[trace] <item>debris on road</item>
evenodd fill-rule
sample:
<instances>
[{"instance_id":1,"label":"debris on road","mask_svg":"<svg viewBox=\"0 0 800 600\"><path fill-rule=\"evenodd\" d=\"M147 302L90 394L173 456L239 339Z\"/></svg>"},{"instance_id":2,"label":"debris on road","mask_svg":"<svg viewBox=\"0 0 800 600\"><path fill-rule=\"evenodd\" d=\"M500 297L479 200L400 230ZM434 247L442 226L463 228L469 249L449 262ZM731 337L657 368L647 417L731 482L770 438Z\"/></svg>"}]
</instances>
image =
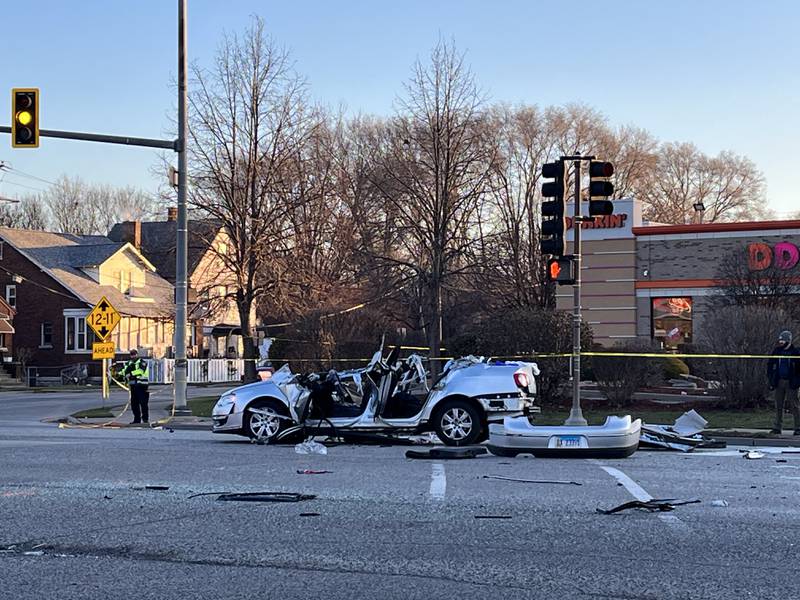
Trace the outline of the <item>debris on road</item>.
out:
<instances>
[{"instance_id":1,"label":"debris on road","mask_svg":"<svg viewBox=\"0 0 800 600\"><path fill-rule=\"evenodd\" d=\"M477 519L511 519L514 518L510 515L475 515L474 518Z\"/></svg>"},{"instance_id":2,"label":"debris on road","mask_svg":"<svg viewBox=\"0 0 800 600\"><path fill-rule=\"evenodd\" d=\"M729 507L729 503L725 500L719 499L718 500L714 500L710 502L710 505L714 507Z\"/></svg>"},{"instance_id":3,"label":"debris on road","mask_svg":"<svg viewBox=\"0 0 800 600\"><path fill-rule=\"evenodd\" d=\"M700 499L686 500L664 499L653 499L645 501L637 500L628 502L613 508L606 510L600 508L596 509L597 513L608 515L631 509L642 509L651 512L668 512L674 510L675 507L690 504L700 503Z\"/></svg>"},{"instance_id":4,"label":"debris on road","mask_svg":"<svg viewBox=\"0 0 800 600\"><path fill-rule=\"evenodd\" d=\"M727 443L703 436L702 432L709 423L692 408L676 419L672 425L642 424L640 440L640 449L651 449L674 450L684 452L690 452L697 448L725 448Z\"/></svg>"},{"instance_id":5,"label":"debris on road","mask_svg":"<svg viewBox=\"0 0 800 600\"><path fill-rule=\"evenodd\" d=\"M425 451L409 450L405 453L406 458L417 459L471 459L483 455L488 454L488 450L484 447L481 446L477 447L435 447Z\"/></svg>"},{"instance_id":6,"label":"debris on road","mask_svg":"<svg viewBox=\"0 0 800 600\"><path fill-rule=\"evenodd\" d=\"M320 513L312 512L305 512L298 515L301 517L315 517L320 516Z\"/></svg>"},{"instance_id":7,"label":"debris on road","mask_svg":"<svg viewBox=\"0 0 800 600\"><path fill-rule=\"evenodd\" d=\"M332 471L326 470L299 469L298 468L297 473L298 474L308 475L325 474L332 473Z\"/></svg>"},{"instance_id":8,"label":"debris on road","mask_svg":"<svg viewBox=\"0 0 800 600\"><path fill-rule=\"evenodd\" d=\"M765 454L756 450L752 450L744 453L743 455L745 459L752 460L760 459L765 457Z\"/></svg>"},{"instance_id":9,"label":"debris on road","mask_svg":"<svg viewBox=\"0 0 800 600\"><path fill-rule=\"evenodd\" d=\"M491 479L515 482L539 484L550 484L573 485L580 486L583 484L577 481L563 480L536 480L490 475L483 475L483 479Z\"/></svg>"},{"instance_id":10,"label":"debris on road","mask_svg":"<svg viewBox=\"0 0 800 600\"><path fill-rule=\"evenodd\" d=\"M307 440L307 441L300 443L295 446L295 452L298 454L310 454L327 455L327 447L320 443L312 440Z\"/></svg>"},{"instance_id":11,"label":"debris on road","mask_svg":"<svg viewBox=\"0 0 800 600\"><path fill-rule=\"evenodd\" d=\"M317 495L285 492L248 492L244 493L223 493L218 495L217 500L222 501L262 502L297 502L315 499Z\"/></svg>"}]
</instances>

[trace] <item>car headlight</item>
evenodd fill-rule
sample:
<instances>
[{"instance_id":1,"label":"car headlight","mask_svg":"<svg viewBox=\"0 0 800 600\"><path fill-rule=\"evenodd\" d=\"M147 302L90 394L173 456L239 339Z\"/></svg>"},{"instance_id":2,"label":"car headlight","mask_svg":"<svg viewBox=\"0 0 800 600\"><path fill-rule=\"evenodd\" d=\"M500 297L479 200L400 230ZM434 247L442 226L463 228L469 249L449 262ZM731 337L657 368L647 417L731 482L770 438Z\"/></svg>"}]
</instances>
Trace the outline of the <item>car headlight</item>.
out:
<instances>
[{"instance_id":1,"label":"car headlight","mask_svg":"<svg viewBox=\"0 0 800 600\"><path fill-rule=\"evenodd\" d=\"M231 393L222 396L217 402L215 406L214 412L221 413L232 409L236 401L236 397L235 393Z\"/></svg>"}]
</instances>

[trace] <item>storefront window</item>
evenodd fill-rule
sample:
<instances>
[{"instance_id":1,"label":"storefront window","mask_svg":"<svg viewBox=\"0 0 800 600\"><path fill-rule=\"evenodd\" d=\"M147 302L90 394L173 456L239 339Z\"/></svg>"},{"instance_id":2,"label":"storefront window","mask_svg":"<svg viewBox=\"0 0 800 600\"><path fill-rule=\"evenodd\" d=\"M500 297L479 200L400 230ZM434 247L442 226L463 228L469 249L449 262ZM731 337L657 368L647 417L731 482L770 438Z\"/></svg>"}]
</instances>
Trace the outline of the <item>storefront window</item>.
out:
<instances>
[{"instance_id":1,"label":"storefront window","mask_svg":"<svg viewBox=\"0 0 800 600\"><path fill-rule=\"evenodd\" d=\"M691 343L692 339L692 297L674 297L672 298L653 298L652 303L652 322L653 338L659 341L666 348L677 348L680 344Z\"/></svg>"}]
</instances>

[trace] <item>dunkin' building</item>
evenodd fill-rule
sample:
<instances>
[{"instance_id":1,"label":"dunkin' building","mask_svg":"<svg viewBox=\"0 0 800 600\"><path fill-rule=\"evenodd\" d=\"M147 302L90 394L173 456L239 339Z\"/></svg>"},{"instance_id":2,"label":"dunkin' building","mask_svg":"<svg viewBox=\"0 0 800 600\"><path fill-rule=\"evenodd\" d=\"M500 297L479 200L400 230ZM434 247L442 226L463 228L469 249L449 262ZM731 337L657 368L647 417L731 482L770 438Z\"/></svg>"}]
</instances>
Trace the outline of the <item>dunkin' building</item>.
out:
<instances>
[{"instance_id":1,"label":"dunkin' building","mask_svg":"<svg viewBox=\"0 0 800 600\"><path fill-rule=\"evenodd\" d=\"M720 293L724 283L718 280L721 261L730 254L741 256L743 270L757 272L772 265L800 277L800 220L678 225L651 224L643 222L640 202L629 199L614 201L615 214L582 226L583 266L582 306L584 319L593 327L595 341L606 346L636 338L658 340L664 347L674 348L683 343L691 343L703 326L703 320L709 309L711 296ZM572 287L564 286L557 289L558 308L568 310L572 309Z\"/></svg>"}]
</instances>

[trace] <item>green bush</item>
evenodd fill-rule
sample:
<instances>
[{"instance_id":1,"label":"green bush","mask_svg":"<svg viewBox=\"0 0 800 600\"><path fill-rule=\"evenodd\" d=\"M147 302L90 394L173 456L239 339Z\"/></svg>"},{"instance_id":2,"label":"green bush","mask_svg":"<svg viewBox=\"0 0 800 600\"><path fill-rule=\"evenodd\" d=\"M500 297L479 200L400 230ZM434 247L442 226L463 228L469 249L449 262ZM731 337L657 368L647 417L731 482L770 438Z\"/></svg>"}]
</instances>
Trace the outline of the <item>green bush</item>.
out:
<instances>
[{"instance_id":1,"label":"green bush","mask_svg":"<svg viewBox=\"0 0 800 600\"><path fill-rule=\"evenodd\" d=\"M687 375L690 373L690 369L684 361L675 357L671 357L666 359L662 359L663 374L664 380L677 379L683 375Z\"/></svg>"}]
</instances>

